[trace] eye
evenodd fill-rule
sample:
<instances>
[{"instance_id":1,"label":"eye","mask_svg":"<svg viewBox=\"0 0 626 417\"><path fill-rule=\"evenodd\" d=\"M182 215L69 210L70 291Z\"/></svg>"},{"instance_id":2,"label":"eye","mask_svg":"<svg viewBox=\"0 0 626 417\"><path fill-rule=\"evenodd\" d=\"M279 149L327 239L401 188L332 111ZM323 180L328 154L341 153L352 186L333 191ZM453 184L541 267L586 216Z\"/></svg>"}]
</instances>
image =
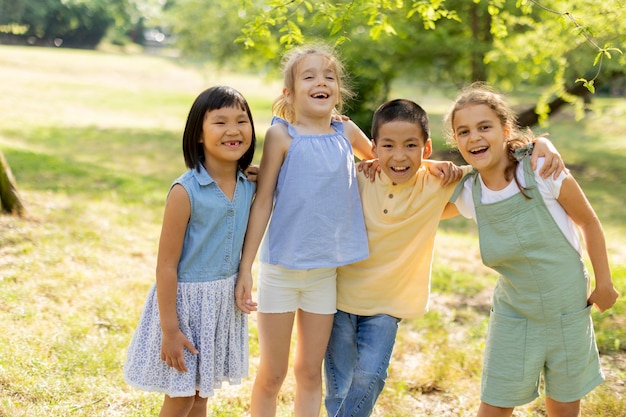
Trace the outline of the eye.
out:
<instances>
[{"instance_id":1,"label":"eye","mask_svg":"<svg viewBox=\"0 0 626 417\"><path fill-rule=\"evenodd\" d=\"M407 144L407 148L417 148L418 146L417 144L411 143L409 144Z\"/></svg>"}]
</instances>

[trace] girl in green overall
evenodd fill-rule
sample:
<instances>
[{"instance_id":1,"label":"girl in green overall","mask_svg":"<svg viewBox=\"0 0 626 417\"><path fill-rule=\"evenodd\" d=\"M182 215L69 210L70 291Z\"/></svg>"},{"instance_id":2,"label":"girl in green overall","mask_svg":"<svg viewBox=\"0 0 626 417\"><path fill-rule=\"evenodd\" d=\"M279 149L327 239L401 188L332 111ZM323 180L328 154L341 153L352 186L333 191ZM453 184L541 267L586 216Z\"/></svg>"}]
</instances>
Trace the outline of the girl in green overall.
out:
<instances>
[{"instance_id":1,"label":"girl in green overall","mask_svg":"<svg viewBox=\"0 0 626 417\"><path fill-rule=\"evenodd\" d=\"M541 372L544 378L548 417L580 416L580 399L604 380L599 361L590 311L593 304L600 312L610 308L619 296L612 282L602 225L573 176L564 173L544 179L539 174L543 162L541 157L534 172L530 165L531 135L519 131L514 114L502 97L482 84L475 84L458 96L446 120L446 125L461 154L476 169L461 181L452 200L461 214L477 221L482 262L501 274L495 288L485 351L478 417L511 416L515 407L532 401L539 396L539 384ZM576 226L580 227L595 276L595 289L589 293L589 275L585 267Z\"/></svg>"}]
</instances>

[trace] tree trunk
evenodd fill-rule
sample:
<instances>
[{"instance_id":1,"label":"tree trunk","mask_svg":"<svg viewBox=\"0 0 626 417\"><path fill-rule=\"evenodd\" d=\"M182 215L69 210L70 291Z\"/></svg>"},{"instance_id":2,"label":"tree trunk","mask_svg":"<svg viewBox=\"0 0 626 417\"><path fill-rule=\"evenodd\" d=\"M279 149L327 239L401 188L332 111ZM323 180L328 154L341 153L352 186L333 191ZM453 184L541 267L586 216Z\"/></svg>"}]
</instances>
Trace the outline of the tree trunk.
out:
<instances>
[{"instance_id":1,"label":"tree trunk","mask_svg":"<svg viewBox=\"0 0 626 417\"><path fill-rule=\"evenodd\" d=\"M0 195L1 211L5 213L21 216L24 214L25 210L17 191L17 189L9 166L1 151L0 152Z\"/></svg>"},{"instance_id":2,"label":"tree trunk","mask_svg":"<svg viewBox=\"0 0 626 417\"><path fill-rule=\"evenodd\" d=\"M535 108L534 106L523 111L518 114L518 123L521 128L531 127L538 123L539 115L535 112ZM591 102L592 93L581 83L570 87L566 90L568 94L583 98L587 102ZM557 97L548 104L548 114L552 115L558 111L562 107L568 103L564 99Z\"/></svg>"}]
</instances>

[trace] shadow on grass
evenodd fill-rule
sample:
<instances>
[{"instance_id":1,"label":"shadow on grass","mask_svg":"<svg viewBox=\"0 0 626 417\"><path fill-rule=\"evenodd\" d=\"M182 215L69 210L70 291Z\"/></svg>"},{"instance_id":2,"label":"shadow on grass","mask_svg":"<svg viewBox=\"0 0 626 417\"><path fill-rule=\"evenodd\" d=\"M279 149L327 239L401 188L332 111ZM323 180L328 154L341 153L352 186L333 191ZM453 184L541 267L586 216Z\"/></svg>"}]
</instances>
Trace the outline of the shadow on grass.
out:
<instances>
[{"instance_id":1,"label":"shadow on grass","mask_svg":"<svg viewBox=\"0 0 626 417\"><path fill-rule=\"evenodd\" d=\"M79 128L68 128L44 127L15 132L0 132L2 136L9 137L16 146L3 149L19 187L33 190L59 192L71 195L81 195L88 199L105 199L113 197L128 203L154 203L162 205L168 188L172 181L185 170L180 141L176 133L155 130Z\"/></svg>"}]
</instances>

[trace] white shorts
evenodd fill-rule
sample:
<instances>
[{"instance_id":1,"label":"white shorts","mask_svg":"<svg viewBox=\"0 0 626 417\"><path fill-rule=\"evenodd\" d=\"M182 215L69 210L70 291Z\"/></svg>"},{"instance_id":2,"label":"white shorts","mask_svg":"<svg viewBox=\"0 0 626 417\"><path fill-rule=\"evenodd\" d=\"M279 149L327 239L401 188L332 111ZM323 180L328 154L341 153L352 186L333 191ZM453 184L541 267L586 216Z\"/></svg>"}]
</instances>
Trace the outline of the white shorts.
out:
<instances>
[{"instance_id":1,"label":"white shorts","mask_svg":"<svg viewBox=\"0 0 626 417\"><path fill-rule=\"evenodd\" d=\"M333 267L299 270L286 268L280 265L261 262L259 268L259 276L257 288L258 312L265 313L277 313L294 312L300 309L307 312L318 314L334 314L336 310L336 286L337 268Z\"/></svg>"}]
</instances>

